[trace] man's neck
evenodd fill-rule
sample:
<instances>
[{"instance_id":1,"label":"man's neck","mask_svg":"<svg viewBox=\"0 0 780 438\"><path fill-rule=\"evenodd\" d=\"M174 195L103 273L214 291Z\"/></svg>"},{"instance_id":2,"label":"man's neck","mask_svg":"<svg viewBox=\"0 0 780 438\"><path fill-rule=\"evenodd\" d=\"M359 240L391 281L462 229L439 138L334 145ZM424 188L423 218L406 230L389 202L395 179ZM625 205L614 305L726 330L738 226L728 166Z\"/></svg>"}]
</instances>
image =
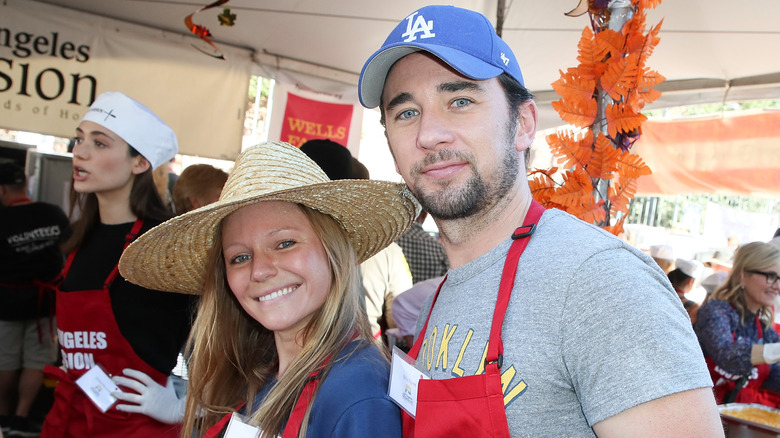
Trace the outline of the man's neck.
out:
<instances>
[{"instance_id":1,"label":"man's neck","mask_svg":"<svg viewBox=\"0 0 780 438\"><path fill-rule=\"evenodd\" d=\"M490 207L476 215L456 220L442 220L434 218L440 233L450 264L451 268L456 268L464 265L487 253L509 237L518 227L522 225L531 203L532 197L527 184L522 184Z\"/></svg>"},{"instance_id":2,"label":"man's neck","mask_svg":"<svg viewBox=\"0 0 780 438\"><path fill-rule=\"evenodd\" d=\"M2 198L2 204L8 206L24 204L31 203L33 202L28 196L25 192L13 192L7 191Z\"/></svg>"}]
</instances>

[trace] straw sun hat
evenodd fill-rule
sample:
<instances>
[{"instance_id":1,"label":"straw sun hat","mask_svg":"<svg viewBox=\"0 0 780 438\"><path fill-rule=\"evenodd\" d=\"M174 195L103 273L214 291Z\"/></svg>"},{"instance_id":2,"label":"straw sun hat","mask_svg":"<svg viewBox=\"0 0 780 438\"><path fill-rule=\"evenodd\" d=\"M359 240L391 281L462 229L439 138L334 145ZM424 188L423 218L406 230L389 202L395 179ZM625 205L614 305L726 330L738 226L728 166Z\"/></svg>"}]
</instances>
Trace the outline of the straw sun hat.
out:
<instances>
[{"instance_id":1,"label":"straw sun hat","mask_svg":"<svg viewBox=\"0 0 780 438\"><path fill-rule=\"evenodd\" d=\"M286 143L269 142L246 149L238 157L218 201L169 220L142 235L124 251L119 264L120 273L129 281L151 289L200 295L205 277L207 255L214 243L217 227L224 218L241 207L263 201L286 201L300 204L331 216L345 229L355 249L359 263L364 261L391 243L409 227L420 211L419 205L404 185L390 182L366 180L343 180L331 181L321 169L299 149Z\"/></svg>"}]
</instances>

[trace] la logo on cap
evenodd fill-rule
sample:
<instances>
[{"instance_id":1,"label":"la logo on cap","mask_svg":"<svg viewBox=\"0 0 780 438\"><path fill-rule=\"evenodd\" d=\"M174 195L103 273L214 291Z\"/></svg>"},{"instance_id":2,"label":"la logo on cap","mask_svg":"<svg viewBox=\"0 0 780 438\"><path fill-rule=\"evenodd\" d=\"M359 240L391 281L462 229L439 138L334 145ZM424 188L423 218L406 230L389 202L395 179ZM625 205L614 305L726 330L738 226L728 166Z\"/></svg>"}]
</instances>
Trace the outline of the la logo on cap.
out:
<instances>
[{"instance_id":1,"label":"la logo on cap","mask_svg":"<svg viewBox=\"0 0 780 438\"><path fill-rule=\"evenodd\" d=\"M418 15L418 10L406 18L407 22L407 31L401 36L406 37L403 42L410 42L417 39L417 33L424 33L419 37L422 39L435 37L435 33L432 33L433 29L433 20L427 21L425 19L422 15ZM416 21L414 18L416 14L417 16Z\"/></svg>"}]
</instances>

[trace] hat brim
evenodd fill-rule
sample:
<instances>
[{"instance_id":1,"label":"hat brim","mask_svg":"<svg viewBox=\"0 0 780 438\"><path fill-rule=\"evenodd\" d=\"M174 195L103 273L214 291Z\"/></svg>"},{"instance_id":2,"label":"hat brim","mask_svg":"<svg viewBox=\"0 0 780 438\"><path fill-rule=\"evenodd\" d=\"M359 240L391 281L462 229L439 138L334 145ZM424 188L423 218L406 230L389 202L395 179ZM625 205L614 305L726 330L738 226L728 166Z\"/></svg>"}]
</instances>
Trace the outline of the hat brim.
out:
<instances>
[{"instance_id":1,"label":"hat brim","mask_svg":"<svg viewBox=\"0 0 780 438\"><path fill-rule=\"evenodd\" d=\"M127 280L150 289L190 294L201 294L204 282L207 256L215 241L215 234L221 221L230 214L244 206L260 202L283 201L301 204L331 216L344 228L353 244L359 263L373 256L392 242L406 230L419 213L419 205L405 186L401 184L370 180L338 180L287 189L265 194L231 199L214 203L173 218L144 233L124 251L119 264L119 271Z\"/></svg>"},{"instance_id":2,"label":"hat brim","mask_svg":"<svg viewBox=\"0 0 780 438\"><path fill-rule=\"evenodd\" d=\"M498 76L505 71L493 66L480 59L453 48L427 44L399 43L387 47L376 53L366 62L360 76L359 91L359 98L363 106L367 108L374 108L380 105L381 96L389 70L400 59L414 52L423 51L433 54L461 74L474 80L485 80Z\"/></svg>"},{"instance_id":3,"label":"hat brim","mask_svg":"<svg viewBox=\"0 0 780 438\"><path fill-rule=\"evenodd\" d=\"M717 259L710 259L705 262L702 264L706 267L712 267L713 264L721 266L727 268L731 269L733 265L732 263L725 261Z\"/></svg>"}]
</instances>

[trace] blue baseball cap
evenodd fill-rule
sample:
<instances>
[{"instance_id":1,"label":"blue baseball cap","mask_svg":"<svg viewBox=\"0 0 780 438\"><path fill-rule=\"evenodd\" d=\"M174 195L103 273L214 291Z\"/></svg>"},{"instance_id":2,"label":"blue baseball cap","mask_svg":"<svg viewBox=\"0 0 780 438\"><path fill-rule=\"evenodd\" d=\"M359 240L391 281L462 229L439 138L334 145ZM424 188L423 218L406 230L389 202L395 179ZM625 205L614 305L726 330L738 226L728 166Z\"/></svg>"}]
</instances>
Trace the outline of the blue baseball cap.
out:
<instances>
[{"instance_id":1,"label":"blue baseball cap","mask_svg":"<svg viewBox=\"0 0 780 438\"><path fill-rule=\"evenodd\" d=\"M510 48L496 33L490 21L480 13L452 6L433 5L421 8L409 15L397 25L379 50L369 58L362 69L359 81L359 98L363 107L372 108L379 106L387 74L396 61L409 54L419 51L426 51L436 56L463 75L474 80L486 80L506 73L524 85L523 77L517 59Z\"/></svg>"}]
</instances>

